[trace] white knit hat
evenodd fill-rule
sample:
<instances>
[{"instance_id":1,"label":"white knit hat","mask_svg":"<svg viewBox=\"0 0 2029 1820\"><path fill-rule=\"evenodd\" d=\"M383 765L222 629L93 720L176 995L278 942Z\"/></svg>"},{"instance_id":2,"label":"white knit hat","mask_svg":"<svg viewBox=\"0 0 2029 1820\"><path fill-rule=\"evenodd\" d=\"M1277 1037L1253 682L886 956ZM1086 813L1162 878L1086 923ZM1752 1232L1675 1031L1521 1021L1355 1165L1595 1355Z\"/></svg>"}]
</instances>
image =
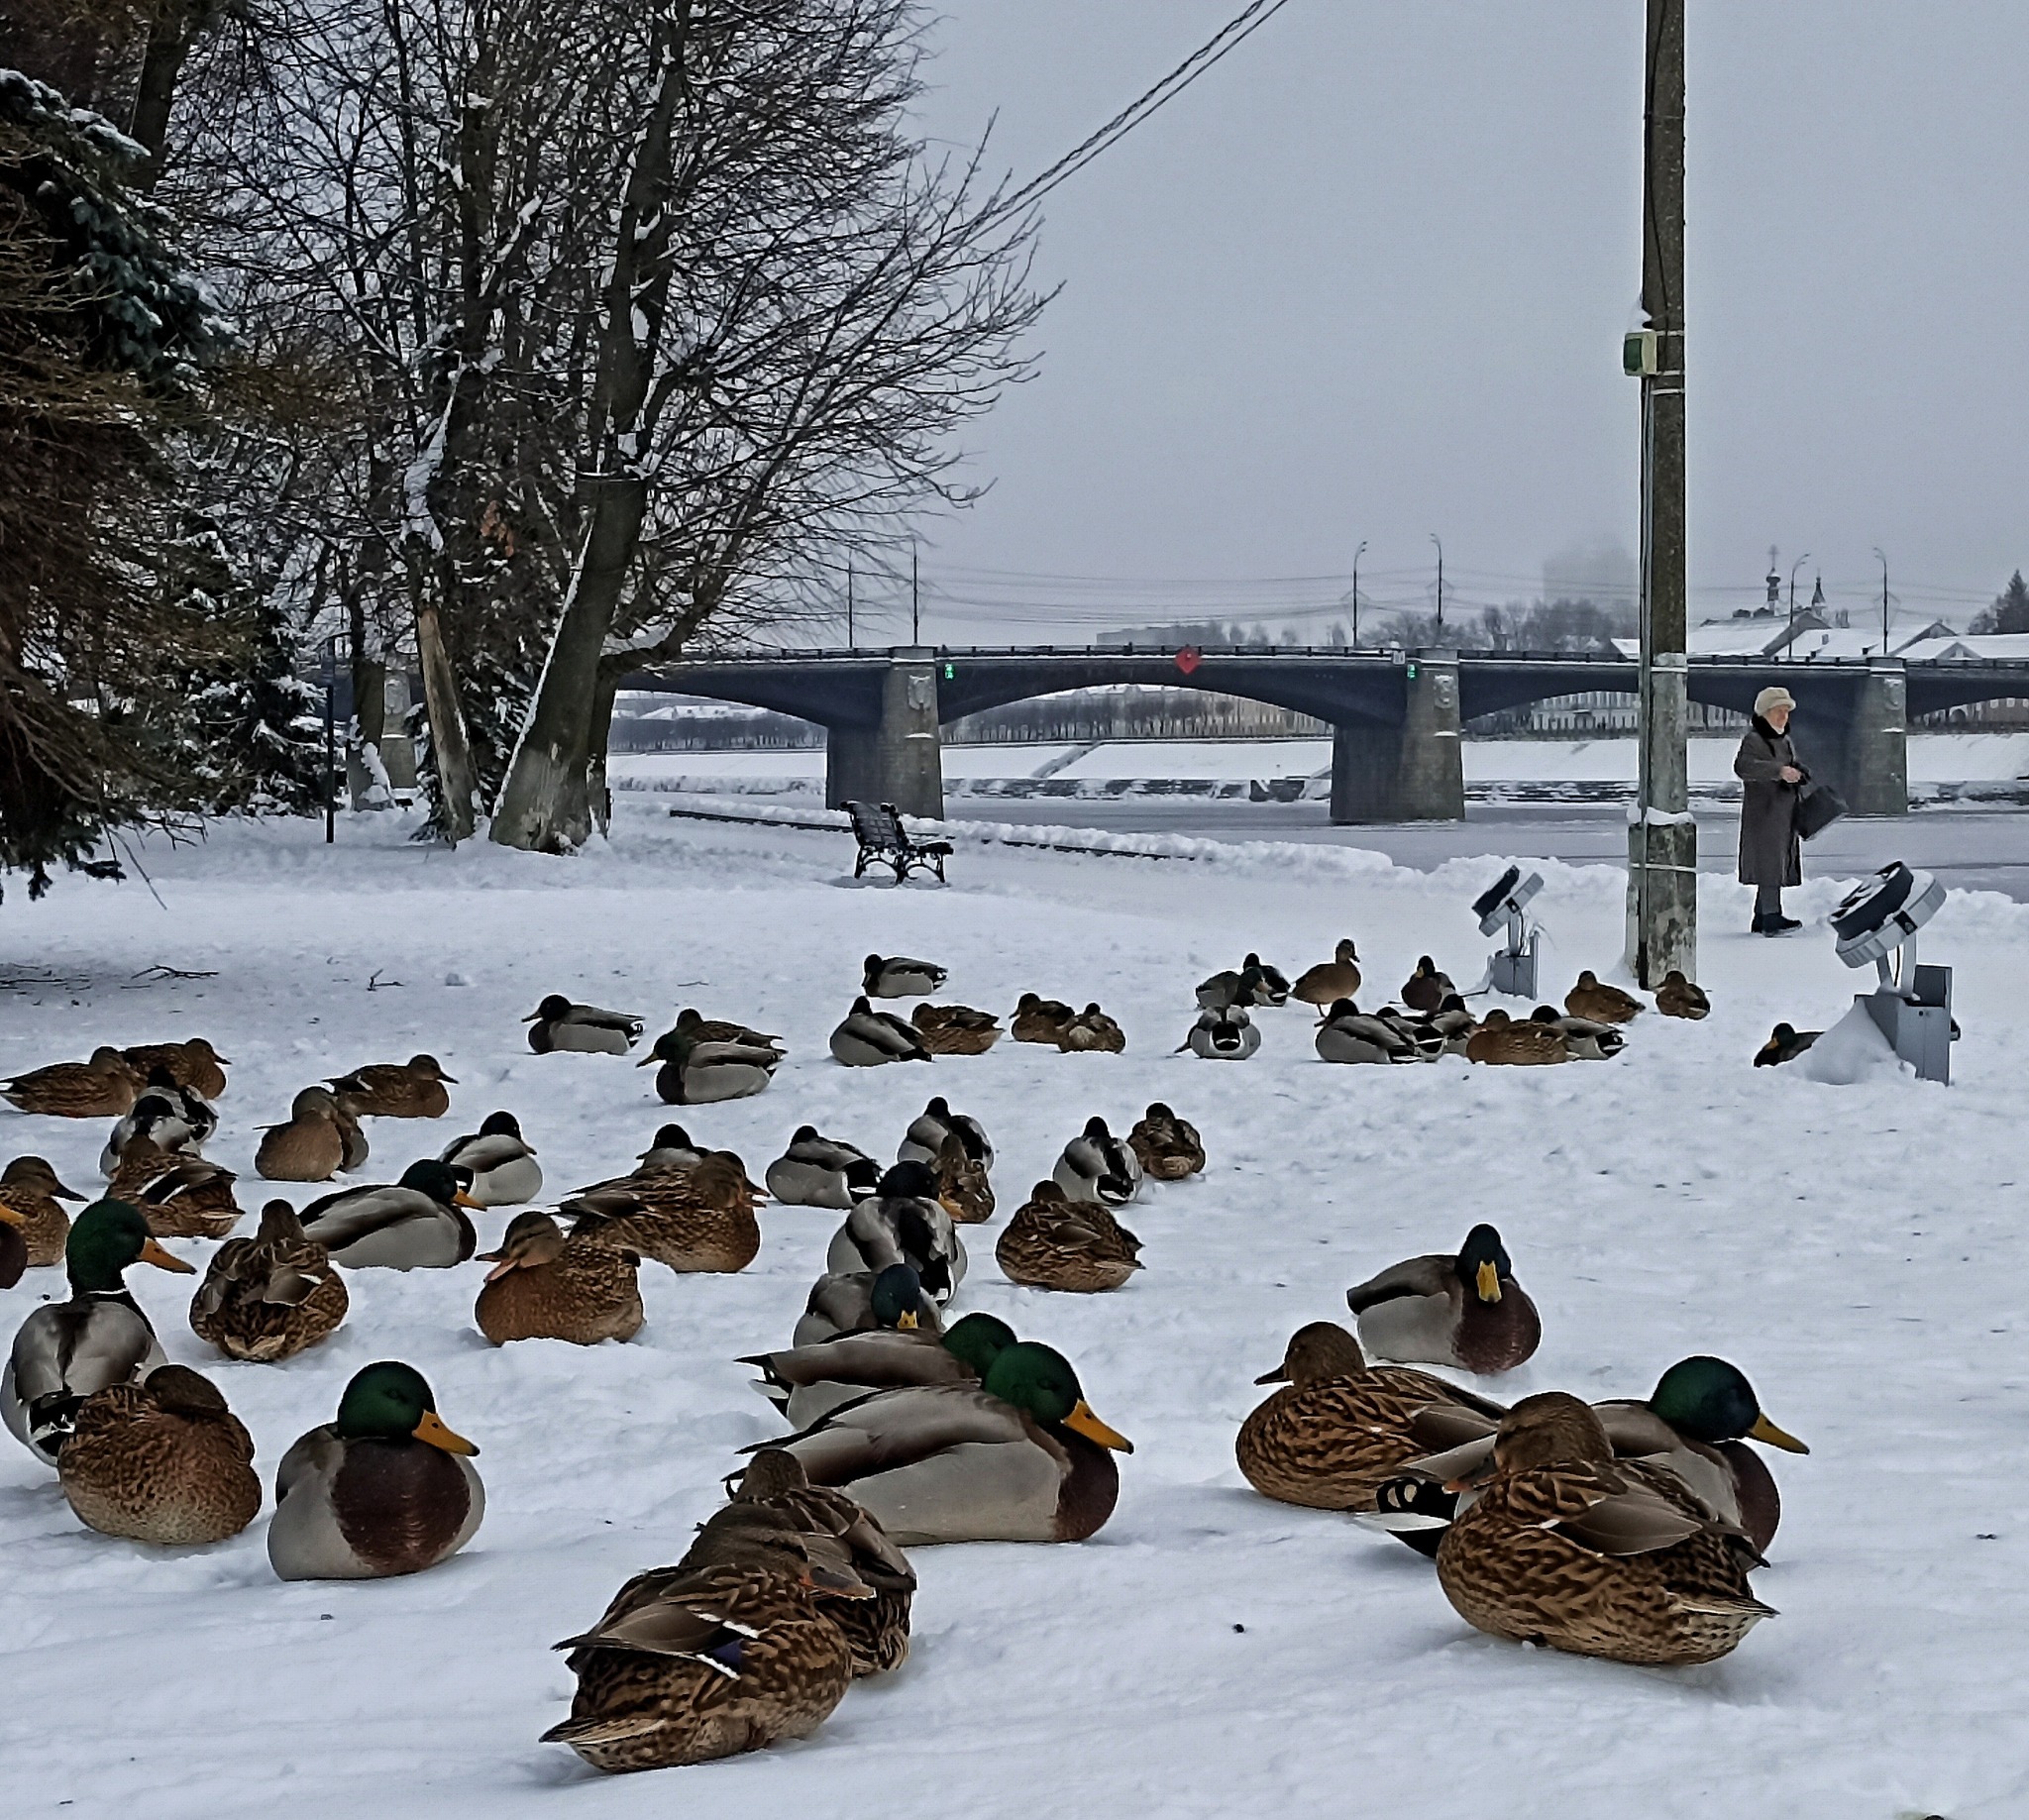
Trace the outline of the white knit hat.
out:
<instances>
[{"instance_id":1,"label":"white knit hat","mask_svg":"<svg viewBox=\"0 0 2029 1820\"><path fill-rule=\"evenodd\" d=\"M1762 689L1756 697L1753 711L1757 717L1765 718L1772 708L1786 708L1793 711L1796 705L1794 699L1785 688L1777 685Z\"/></svg>"}]
</instances>

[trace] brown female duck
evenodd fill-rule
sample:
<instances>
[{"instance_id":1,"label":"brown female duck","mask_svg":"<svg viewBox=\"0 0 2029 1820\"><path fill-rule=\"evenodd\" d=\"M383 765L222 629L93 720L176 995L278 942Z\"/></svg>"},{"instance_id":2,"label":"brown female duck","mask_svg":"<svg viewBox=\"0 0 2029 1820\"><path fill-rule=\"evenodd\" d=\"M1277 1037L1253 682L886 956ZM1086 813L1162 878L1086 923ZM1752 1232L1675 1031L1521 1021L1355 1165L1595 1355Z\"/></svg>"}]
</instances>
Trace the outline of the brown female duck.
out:
<instances>
[{"instance_id":1,"label":"brown female duck","mask_svg":"<svg viewBox=\"0 0 2029 1820\"><path fill-rule=\"evenodd\" d=\"M1009 1280L1030 1287L1077 1293L1095 1293L1119 1289L1142 1266L1137 1259L1141 1241L1098 1202L1072 1201L1053 1180L1037 1181L1027 1202L1017 1211L1000 1236L996 1248L996 1257Z\"/></svg>"},{"instance_id":2,"label":"brown female duck","mask_svg":"<svg viewBox=\"0 0 2029 1820\"><path fill-rule=\"evenodd\" d=\"M474 1314L479 1328L495 1345L530 1338L555 1338L582 1345L631 1338L643 1325L644 1313L637 1280L638 1258L632 1251L603 1241L590 1230L567 1237L553 1216L534 1210L511 1220L498 1250L478 1255L493 1266L480 1292Z\"/></svg>"},{"instance_id":3,"label":"brown female duck","mask_svg":"<svg viewBox=\"0 0 2029 1820\"><path fill-rule=\"evenodd\" d=\"M21 1216L18 1230L25 1245L24 1265L38 1267L61 1263L70 1222L60 1203L64 1201L81 1202L83 1197L63 1185L46 1159L29 1154L12 1159L0 1175L0 1205Z\"/></svg>"},{"instance_id":4,"label":"brown female duck","mask_svg":"<svg viewBox=\"0 0 2029 1820\"><path fill-rule=\"evenodd\" d=\"M234 1197L235 1173L193 1154L166 1154L152 1139L137 1136L127 1141L107 1191L110 1198L126 1202L143 1212L155 1236L220 1238L228 1234L243 1213Z\"/></svg>"},{"instance_id":5,"label":"brown female duck","mask_svg":"<svg viewBox=\"0 0 2029 1820\"><path fill-rule=\"evenodd\" d=\"M325 1245L305 1235L299 1217L289 1203L278 1199L267 1202L255 1236L228 1239L214 1256L191 1305L189 1320L195 1334L231 1358L268 1363L289 1357L324 1339L344 1321L350 1298L341 1272L331 1262Z\"/></svg>"},{"instance_id":6,"label":"brown female duck","mask_svg":"<svg viewBox=\"0 0 2029 1820\"><path fill-rule=\"evenodd\" d=\"M1204 1170L1208 1159L1197 1127L1175 1114L1165 1103L1151 1103L1129 1131L1127 1141L1149 1179L1160 1181L1179 1181Z\"/></svg>"},{"instance_id":7,"label":"brown female duck","mask_svg":"<svg viewBox=\"0 0 2029 1820\"><path fill-rule=\"evenodd\" d=\"M588 1189L564 1202L561 1210L574 1218L573 1236L596 1237L601 1244L631 1251L681 1272L737 1272L753 1261L760 1247L760 1231L754 1210L766 1193L748 1178L741 1158L731 1151L714 1151L693 1168L671 1168L639 1173Z\"/></svg>"},{"instance_id":8,"label":"brown female duck","mask_svg":"<svg viewBox=\"0 0 2029 1820\"><path fill-rule=\"evenodd\" d=\"M252 1466L254 1444L218 1389L200 1374L180 1365L163 1363L139 1382L111 1385L84 1399L57 1460L59 1481L72 1510L87 1527L105 1534L162 1546L198 1546L220 1542L246 1529L260 1510L263 1488Z\"/></svg>"},{"instance_id":9,"label":"brown female duck","mask_svg":"<svg viewBox=\"0 0 2029 1820\"><path fill-rule=\"evenodd\" d=\"M146 1078L128 1062L118 1049L102 1045L84 1062L54 1063L0 1083L0 1096L26 1114L78 1119L120 1118L130 1110Z\"/></svg>"},{"instance_id":10,"label":"brown female duck","mask_svg":"<svg viewBox=\"0 0 2029 1820\"><path fill-rule=\"evenodd\" d=\"M440 1118L450 1109L446 1086L458 1082L444 1072L436 1057L420 1052L405 1064L371 1064L329 1081L341 1110L354 1119L369 1117L422 1119Z\"/></svg>"},{"instance_id":11,"label":"brown female duck","mask_svg":"<svg viewBox=\"0 0 2029 1820\"><path fill-rule=\"evenodd\" d=\"M122 1055L144 1081L158 1067L166 1070L173 1083L208 1101L216 1101L227 1088L225 1069L232 1063L219 1055L209 1039L199 1036L180 1042L139 1045L123 1048Z\"/></svg>"}]
</instances>

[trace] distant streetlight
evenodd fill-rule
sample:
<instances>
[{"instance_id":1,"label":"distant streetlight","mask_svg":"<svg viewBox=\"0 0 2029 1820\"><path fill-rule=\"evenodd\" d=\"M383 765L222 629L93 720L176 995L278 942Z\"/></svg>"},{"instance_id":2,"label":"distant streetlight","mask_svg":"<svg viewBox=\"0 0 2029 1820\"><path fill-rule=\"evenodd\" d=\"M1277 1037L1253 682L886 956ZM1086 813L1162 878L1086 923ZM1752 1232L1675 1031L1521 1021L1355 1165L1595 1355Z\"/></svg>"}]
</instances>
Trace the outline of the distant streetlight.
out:
<instances>
[{"instance_id":1,"label":"distant streetlight","mask_svg":"<svg viewBox=\"0 0 2029 1820\"><path fill-rule=\"evenodd\" d=\"M1436 626L1442 636L1443 604L1443 555L1442 543L1437 533L1432 532L1429 539L1436 545L1438 553Z\"/></svg>"},{"instance_id":2,"label":"distant streetlight","mask_svg":"<svg viewBox=\"0 0 2029 1820\"><path fill-rule=\"evenodd\" d=\"M1366 541L1362 540L1355 550L1352 561L1352 648L1356 651L1359 646L1359 606L1358 574L1360 557L1368 546Z\"/></svg>"},{"instance_id":3,"label":"distant streetlight","mask_svg":"<svg viewBox=\"0 0 2029 1820\"><path fill-rule=\"evenodd\" d=\"M1792 657L1795 634L1796 603L1795 598L1797 573L1803 563L1810 559L1807 551L1795 561L1790 572L1788 596L1789 614L1789 638L1784 650L1785 659Z\"/></svg>"},{"instance_id":4,"label":"distant streetlight","mask_svg":"<svg viewBox=\"0 0 2029 1820\"><path fill-rule=\"evenodd\" d=\"M1882 568L1882 658L1889 656L1889 628L1890 606L1888 565L1886 557L1878 546L1872 550Z\"/></svg>"}]
</instances>

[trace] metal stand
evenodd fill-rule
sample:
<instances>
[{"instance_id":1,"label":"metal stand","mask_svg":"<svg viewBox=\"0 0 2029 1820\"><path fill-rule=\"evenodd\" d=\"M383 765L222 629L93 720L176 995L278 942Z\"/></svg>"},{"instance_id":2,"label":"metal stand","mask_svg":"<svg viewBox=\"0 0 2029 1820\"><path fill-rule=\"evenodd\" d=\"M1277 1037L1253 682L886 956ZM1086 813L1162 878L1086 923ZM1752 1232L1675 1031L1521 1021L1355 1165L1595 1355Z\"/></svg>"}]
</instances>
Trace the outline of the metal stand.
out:
<instances>
[{"instance_id":1,"label":"metal stand","mask_svg":"<svg viewBox=\"0 0 2029 1820\"><path fill-rule=\"evenodd\" d=\"M1850 966L1876 965L1878 985L1874 993L1856 996L1900 1059L1912 1067L1919 1079L1950 1084L1953 969L1914 962L1914 935L1942 907L1946 892L1933 877L1896 862L1852 893L1832 916L1840 958Z\"/></svg>"},{"instance_id":2,"label":"metal stand","mask_svg":"<svg viewBox=\"0 0 2029 1820\"><path fill-rule=\"evenodd\" d=\"M1495 886L1473 904L1483 935L1505 930L1504 945L1490 957L1486 985L1503 994L1533 1000L1538 997L1540 930L1527 924L1524 913L1527 906L1544 886L1540 873L1521 881L1518 867L1510 867Z\"/></svg>"}]
</instances>

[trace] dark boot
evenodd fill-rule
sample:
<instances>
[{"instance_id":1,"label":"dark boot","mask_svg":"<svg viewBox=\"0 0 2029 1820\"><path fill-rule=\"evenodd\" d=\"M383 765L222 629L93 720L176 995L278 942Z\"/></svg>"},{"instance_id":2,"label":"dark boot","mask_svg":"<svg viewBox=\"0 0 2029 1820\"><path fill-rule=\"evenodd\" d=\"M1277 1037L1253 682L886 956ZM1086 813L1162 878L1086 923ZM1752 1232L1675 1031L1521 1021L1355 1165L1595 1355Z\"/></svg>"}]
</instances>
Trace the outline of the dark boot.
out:
<instances>
[{"instance_id":1,"label":"dark boot","mask_svg":"<svg viewBox=\"0 0 2029 1820\"><path fill-rule=\"evenodd\" d=\"M1801 920L1779 913L1768 920L1763 932L1772 935L1786 934L1802 928Z\"/></svg>"}]
</instances>

